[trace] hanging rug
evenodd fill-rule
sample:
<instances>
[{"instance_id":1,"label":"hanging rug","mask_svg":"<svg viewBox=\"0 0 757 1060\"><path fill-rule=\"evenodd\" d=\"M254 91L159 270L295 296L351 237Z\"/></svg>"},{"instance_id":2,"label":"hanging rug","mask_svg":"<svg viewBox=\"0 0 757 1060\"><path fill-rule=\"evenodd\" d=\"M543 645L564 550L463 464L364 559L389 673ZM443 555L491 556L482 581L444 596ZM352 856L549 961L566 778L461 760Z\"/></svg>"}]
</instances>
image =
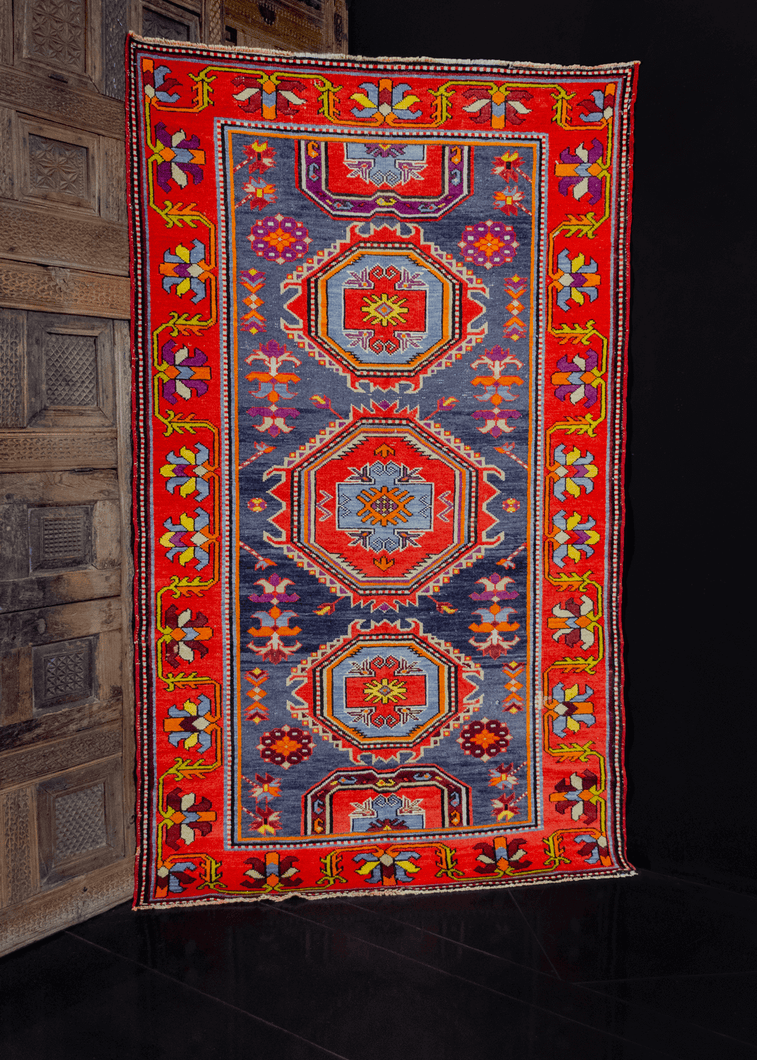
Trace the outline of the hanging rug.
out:
<instances>
[{"instance_id":1,"label":"hanging rug","mask_svg":"<svg viewBox=\"0 0 757 1060\"><path fill-rule=\"evenodd\" d=\"M139 761L137 907L217 901L439 891L629 874L624 852L621 688L620 573L631 122L637 64L559 68L530 64L288 55L129 39L128 137L134 306L135 578Z\"/></svg>"}]
</instances>

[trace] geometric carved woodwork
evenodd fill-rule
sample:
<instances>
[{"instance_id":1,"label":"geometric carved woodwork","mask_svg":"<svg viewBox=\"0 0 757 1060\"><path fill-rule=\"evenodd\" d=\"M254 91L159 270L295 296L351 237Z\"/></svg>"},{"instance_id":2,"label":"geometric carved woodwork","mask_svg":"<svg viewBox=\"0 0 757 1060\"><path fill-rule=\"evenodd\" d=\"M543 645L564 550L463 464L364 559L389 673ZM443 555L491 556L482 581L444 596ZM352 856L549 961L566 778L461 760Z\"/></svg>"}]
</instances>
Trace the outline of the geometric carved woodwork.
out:
<instances>
[{"instance_id":1,"label":"geometric carved woodwork","mask_svg":"<svg viewBox=\"0 0 757 1060\"><path fill-rule=\"evenodd\" d=\"M32 572L44 570L73 569L91 565L93 560L92 505L37 507L29 509L30 567Z\"/></svg>"},{"instance_id":2,"label":"geometric carved woodwork","mask_svg":"<svg viewBox=\"0 0 757 1060\"><path fill-rule=\"evenodd\" d=\"M31 748L24 749L0 756L0 789L12 787L32 776L41 778L96 760L119 755L122 743L121 723L113 723L107 726L81 733Z\"/></svg>"},{"instance_id":3,"label":"geometric carved woodwork","mask_svg":"<svg viewBox=\"0 0 757 1060\"><path fill-rule=\"evenodd\" d=\"M26 391L25 368L26 324L26 314L10 310L0 310L0 428L9 428L25 426Z\"/></svg>"},{"instance_id":4,"label":"geometric carved woodwork","mask_svg":"<svg viewBox=\"0 0 757 1060\"><path fill-rule=\"evenodd\" d=\"M101 0L102 34L102 90L107 96L123 100L125 92L124 42L128 28L127 0Z\"/></svg>"},{"instance_id":5,"label":"geometric carved woodwork","mask_svg":"<svg viewBox=\"0 0 757 1060\"><path fill-rule=\"evenodd\" d=\"M130 316L129 278L9 261L0 261L0 305L51 312L66 312L74 314L128 320ZM0 411L0 426L13 426L18 424L3 423ZM4 407L2 393L0 393L0 408ZM5 370L0 360L0 374ZM4 334L2 322L0 324L0 334ZM113 210L119 209L114 201ZM119 217L110 217L112 221Z\"/></svg>"},{"instance_id":6,"label":"geometric carved woodwork","mask_svg":"<svg viewBox=\"0 0 757 1060\"><path fill-rule=\"evenodd\" d=\"M84 209L94 214L98 208L97 176L98 138L90 134L69 130L57 125L29 121L20 117L21 160L23 171L21 192L24 199L35 202L48 202Z\"/></svg>"},{"instance_id":7,"label":"geometric carved woodwork","mask_svg":"<svg viewBox=\"0 0 757 1060\"><path fill-rule=\"evenodd\" d=\"M33 789L24 788L6 793L0 801L1 823L3 835L3 860L6 866L12 866L13 871L4 873L4 903L10 904L24 900L36 891L38 886L38 875L33 856L36 838L35 803Z\"/></svg>"},{"instance_id":8,"label":"geometric carved woodwork","mask_svg":"<svg viewBox=\"0 0 757 1060\"><path fill-rule=\"evenodd\" d=\"M165 0L146 0L142 5L142 35L180 41L194 41L199 39L199 17L196 13L182 6L170 3Z\"/></svg>"},{"instance_id":9,"label":"geometric carved woodwork","mask_svg":"<svg viewBox=\"0 0 757 1060\"><path fill-rule=\"evenodd\" d=\"M86 68L86 28L87 14L85 0L28 0L26 7L26 21L24 36L25 56L50 63L56 66L83 73Z\"/></svg>"},{"instance_id":10,"label":"geometric carved woodwork","mask_svg":"<svg viewBox=\"0 0 757 1060\"><path fill-rule=\"evenodd\" d=\"M95 692L94 653L96 638L89 638L34 647L32 651L34 692L34 712L39 713L48 710L77 705L94 700Z\"/></svg>"},{"instance_id":11,"label":"geometric carved woodwork","mask_svg":"<svg viewBox=\"0 0 757 1060\"><path fill-rule=\"evenodd\" d=\"M82 88L51 79L47 75L43 79L26 71L8 68L0 70L0 99L6 105L48 120L66 123L72 127L122 139L124 135L124 112L122 103L114 99L101 96L89 89ZM123 71L123 39L119 43L119 62Z\"/></svg>"},{"instance_id":12,"label":"geometric carved woodwork","mask_svg":"<svg viewBox=\"0 0 757 1060\"><path fill-rule=\"evenodd\" d=\"M58 210L2 201L0 205L0 258L18 259L24 261L128 276L129 262L128 236L125 227L82 212L78 216Z\"/></svg>"},{"instance_id":13,"label":"geometric carved woodwork","mask_svg":"<svg viewBox=\"0 0 757 1060\"><path fill-rule=\"evenodd\" d=\"M0 448L0 471L50 470L81 467L88 468L114 468L118 466L118 454L116 431L112 430L94 432L68 431L55 431L43 432L25 431L3 432Z\"/></svg>"},{"instance_id":14,"label":"geometric carved woodwork","mask_svg":"<svg viewBox=\"0 0 757 1060\"><path fill-rule=\"evenodd\" d=\"M115 421L112 338L112 325L108 320L36 313L28 316L28 365L30 424L35 427L76 427L85 428L111 426Z\"/></svg>"},{"instance_id":15,"label":"geometric carved woodwork","mask_svg":"<svg viewBox=\"0 0 757 1060\"><path fill-rule=\"evenodd\" d=\"M104 865L122 856L124 843L122 799L121 758L112 759L69 771L55 778L41 782L37 786L40 880L42 888L56 885L71 877Z\"/></svg>"}]
</instances>

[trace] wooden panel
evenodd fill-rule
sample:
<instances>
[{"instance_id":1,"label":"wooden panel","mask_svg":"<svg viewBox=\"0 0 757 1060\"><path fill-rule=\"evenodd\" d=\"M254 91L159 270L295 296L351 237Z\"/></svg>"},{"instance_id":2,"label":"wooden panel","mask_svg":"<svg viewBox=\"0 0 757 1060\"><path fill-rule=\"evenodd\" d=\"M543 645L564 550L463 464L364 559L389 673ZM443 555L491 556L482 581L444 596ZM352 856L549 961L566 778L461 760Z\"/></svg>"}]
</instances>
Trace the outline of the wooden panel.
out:
<instances>
[{"instance_id":1,"label":"wooden panel","mask_svg":"<svg viewBox=\"0 0 757 1060\"><path fill-rule=\"evenodd\" d=\"M100 77L100 46L101 42L100 11L100 0L15 0L14 9L15 37L14 62L46 76L68 83L94 88Z\"/></svg>"},{"instance_id":2,"label":"wooden panel","mask_svg":"<svg viewBox=\"0 0 757 1060\"><path fill-rule=\"evenodd\" d=\"M125 165L125 148L123 138L119 140L103 137L100 140L101 157L100 192L100 213L103 218L121 224L126 224L127 218L125 187L126 174Z\"/></svg>"},{"instance_id":3,"label":"wooden panel","mask_svg":"<svg viewBox=\"0 0 757 1060\"><path fill-rule=\"evenodd\" d=\"M3 202L0 206L0 257L80 268L85 270L128 275L129 263L128 238L124 227L104 220L57 209L53 210Z\"/></svg>"},{"instance_id":4,"label":"wooden panel","mask_svg":"<svg viewBox=\"0 0 757 1060\"><path fill-rule=\"evenodd\" d=\"M22 901L35 893L39 888L39 872L35 853L37 846L36 807L36 792L32 786L5 793L0 798L0 826L3 834L0 849L2 856L2 903L8 905Z\"/></svg>"},{"instance_id":5,"label":"wooden panel","mask_svg":"<svg viewBox=\"0 0 757 1060\"><path fill-rule=\"evenodd\" d=\"M124 133L124 107L121 101L107 98L91 91L84 90L47 79L41 79L21 70L6 67L0 69L0 100L24 113L59 121L77 128L123 139Z\"/></svg>"},{"instance_id":6,"label":"wooden panel","mask_svg":"<svg viewBox=\"0 0 757 1060\"><path fill-rule=\"evenodd\" d=\"M8 788L25 782L29 778L39 778L103 758L111 757L120 753L122 740L121 726L118 722L106 726L40 745L0 755L0 789Z\"/></svg>"},{"instance_id":7,"label":"wooden panel","mask_svg":"<svg viewBox=\"0 0 757 1060\"><path fill-rule=\"evenodd\" d=\"M25 309L59 312L66 311L73 314L129 320L130 314L130 290L128 278L10 261L0 261L0 305ZM103 210L117 214L118 206L106 204ZM109 192L110 199L115 198L115 192ZM117 216L109 217L112 220L119 220Z\"/></svg>"},{"instance_id":8,"label":"wooden panel","mask_svg":"<svg viewBox=\"0 0 757 1060\"><path fill-rule=\"evenodd\" d=\"M73 602L100 599L118 595L121 590L121 574L119 569L109 570L90 570L54 575L47 575L0 583L0 609L5 612L58 605Z\"/></svg>"},{"instance_id":9,"label":"wooden panel","mask_svg":"<svg viewBox=\"0 0 757 1060\"><path fill-rule=\"evenodd\" d=\"M72 130L60 125L20 118L20 144L18 150L22 163L21 198L46 203L57 203L95 213L98 208L98 159L99 138L91 134Z\"/></svg>"},{"instance_id":10,"label":"wooden panel","mask_svg":"<svg viewBox=\"0 0 757 1060\"><path fill-rule=\"evenodd\" d=\"M57 888L39 893L21 907L0 912L0 952L9 952L113 907L132 896L134 875L133 858L126 858L89 874L85 879L73 880Z\"/></svg>"},{"instance_id":11,"label":"wooden panel","mask_svg":"<svg viewBox=\"0 0 757 1060\"><path fill-rule=\"evenodd\" d=\"M14 148L16 142L15 129L16 123L15 112L8 108L0 107L0 197L12 199L17 197L17 160Z\"/></svg>"},{"instance_id":12,"label":"wooden panel","mask_svg":"<svg viewBox=\"0 0 757 1060\"><path fill-rule=\"evenodd\" d=\"M27 370L30 414L29 423L35 427L76 427L87 429L112 425L115 419L112 326L110 321L44 313L28 315Z\"/></svg>"},{"instance_id":13,"label":"wooden panel","mask_svg":"<svg viewBox=\"0 0 757 1060\"><path fill-rule=\"evenodd\" d=\"M50 644L72 639L76 639L121 628L122 619L120 602L117 598L30 610L0 616L0 651L12 651L20 647Z\"/></svg>"},{"instance_id":14,"label":"wooden panel","mask_svg":"<svg viewBox=\"0 0 757 1060\"><path fill-rule=\"evenodd\" d=\"M28 431L7 431L0 434L0 472L8 471L69 469L77 467L88 468L114 468L118 464L116 430L88 431L47 431L43 432Z\"/></svg>"},{"instance_id":15,"label":"wooden panel","mask_svg":"<svg viewBox=\"0 0 757 1060\"><path fill-rule=\"evenodd\" d=\"M36 717L5 726L0 726L0 751L4 752L25 748L41 746L43 742L61 739L81 734L86 730L97 728L113 722L120 722L124 714L120 697L104 704L89 704Z\"/></svg>"},{"instance_id":16,"label":"wooden panel","mask_svg":"<svg viewBox=\"0 0 757 1060\"><path fill-rule=\"evenodd\" d=\"M40 886L46 887L56 886L68 879L96 869L124 856L123 801L121 777L122 763L119 757L65 772L38 785L37 794Z\"/></svg>"},{"instance_id":17,"label":"wooden panel","mask_svg":"<svg viewBox=\"0 0 757 1060\"><path fill-rule=\"evenodd\" d=\"M53 644L36 646L32 649L33 709L35 715L94 702L99 698L95 670L95 650L97 646L97 638L90 637L73 640L67 640Z\"/></svg>"},{"instance_id":18,"label":"wooden panel","mask_svg":"<svg viewBox=\"0 0 757 1060\"><path fill-rule=\"evenodd\" d=\"M142 6L141 33L145 36L180 41L196 41L201 39L200 29L199 6L192 3L174 4L167 0L143 0Z\"/></svg>"},{"instance_id":19,"label":"wooden panel","mask_svg":"<svg viewBox=\"0 0 757 1060\"><path fill-rule=\"evenodd\" d=\"M26 314L10 310L0 310L0 349L3 353L0 357L0 428L24 427L26 423Z\"/></svg>"}]
</instances>

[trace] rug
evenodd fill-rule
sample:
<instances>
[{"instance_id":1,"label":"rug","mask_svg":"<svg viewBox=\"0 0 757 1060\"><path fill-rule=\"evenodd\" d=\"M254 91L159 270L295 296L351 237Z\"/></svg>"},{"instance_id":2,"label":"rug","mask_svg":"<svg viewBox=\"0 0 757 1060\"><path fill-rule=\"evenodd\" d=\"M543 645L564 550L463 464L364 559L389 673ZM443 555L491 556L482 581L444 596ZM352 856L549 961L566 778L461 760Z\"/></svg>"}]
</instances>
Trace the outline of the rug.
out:
<instances>
[{"instance_id":1,"label":"rug","mask_svg":"<svg viewBox=\"0 0 757 1060\"><path fill-rule=\"evenodd\" d=\"M630 166L636 63L564 68L508 63L299 56L130 38L128 103L134 314L136 677L139 713L138 908L225 900L439 892L630 874L624 850L621 686L620 577Z\"/></svg>"}]
</instances>

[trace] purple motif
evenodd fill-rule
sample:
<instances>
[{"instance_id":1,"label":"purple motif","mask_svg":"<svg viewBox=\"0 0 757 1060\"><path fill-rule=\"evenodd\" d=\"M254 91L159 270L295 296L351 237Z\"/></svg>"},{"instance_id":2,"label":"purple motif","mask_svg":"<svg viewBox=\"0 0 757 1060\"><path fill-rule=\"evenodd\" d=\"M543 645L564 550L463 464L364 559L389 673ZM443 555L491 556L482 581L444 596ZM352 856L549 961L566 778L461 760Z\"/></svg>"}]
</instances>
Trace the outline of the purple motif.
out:
<instances>
[{"instance_id":1,"label":"purple motif","mask_svg":"<svg viewBox=\"0 0 757 1060\"><path fill-rule=\"evenodd\" d=\"M267 217L258 221L252 226L249 239L253 252L260 257L281 264L294 261L306 255L311 241L306 226L293 218L278 214L273 217Z\"/></svg>"},{"instance_id":2,"label":"purple motif","mask_svg":"<svg viewBox=\"0 0 757 1060\"><path fill-rule=\"evenodd\" d=\"M161 353L163 362L159 367L162 377L162 395L170 404L175 405L179 397L188 400L194 395L204 395L208 389L206 380L210 378L210 369L206 368L207 356L203 351L195 347L191 354L187 346L178 346L172 339L168 339L161 348Z\"/></svg>"},{"instance_id":3,"label":"purple motif","mask_svg":"<svg viewBox=\"0 0 757 1060\"><path fill-rule=\"evenodd\" d=\"M595 351L590 349L584 354L574 354L571 360L566 354L557 362L557 372L553 374L552 381L556 386L555 395L559 400L568 401L575 405L582 401L585 408L590 408L597 402L598 396L597 382L599 378L598 368L599 356Z\"/></svg>"},{"instance_id":4,"label":"purple motif","mask_svg":"<svg viewBox=\"0 0 757 1060\"><path fill-rule=\"evenodd\" d=\"M205 162L205 152L199 149L200 139L195 135L188 137L183 129L171 134L163 122L158 122L155 127L155 136L157 146L156 157L160 159L156 171L157 183L166 192L170 192L170 181L173 180L179 187L186 188L190 175L194 184L199 184L203 178L203 166Z\"/></svg>"},{"instance_id":5,"label":"purple motif","mask_svg":"<svg viewBox=\"0 0 757 1060\"><path fill-rule=\"evenodd\" d=\"M560 162L556 164L556 175L560 177L558 186L560 194L567 195L572 194L577 201L588 195L588 204L592 205L599 201L602 195L602 178L606 172L602 161L603 146L597 139L593 139L589 147L582 143L576 148L574 154L568 147L561 152Z\"/></svg>"}]
</instances>

